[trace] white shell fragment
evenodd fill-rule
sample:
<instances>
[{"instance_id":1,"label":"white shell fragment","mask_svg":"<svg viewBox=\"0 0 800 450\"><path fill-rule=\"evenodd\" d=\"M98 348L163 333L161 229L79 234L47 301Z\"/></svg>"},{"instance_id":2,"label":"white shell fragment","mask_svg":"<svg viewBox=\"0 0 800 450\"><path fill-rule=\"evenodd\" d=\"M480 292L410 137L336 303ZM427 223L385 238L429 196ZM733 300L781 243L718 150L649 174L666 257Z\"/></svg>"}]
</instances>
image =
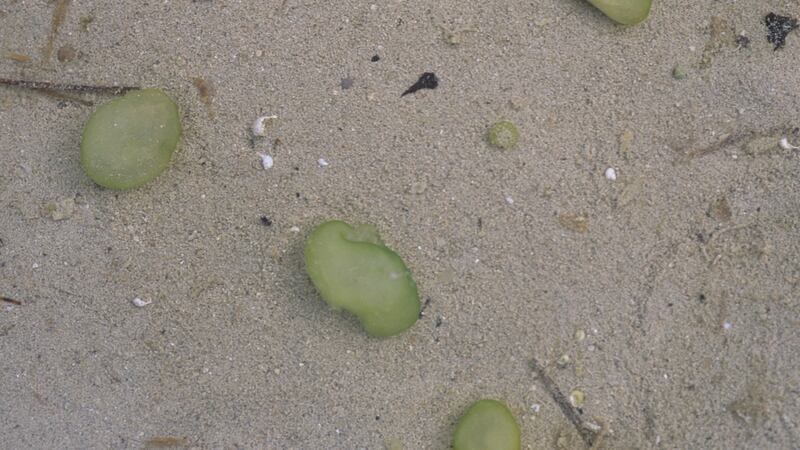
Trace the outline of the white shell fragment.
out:
<instances>
[{"instance_id":1,"label":"white shell fragment","mask_svg":"<svg viewBox=\"0 0 800 450\"><path fill-rule=\"evenodd\" d=\"M605 170L604 175L607 179L611 181L615 181L617 179L617 175L616 170L612 167L610 167Z\"/></svg>"},{"instance_id":2,"label":"white shell fragment","mask_svg":"<svg viewBox=\"0 0 800 450\"><path fill-rule=\"evenodd\" d=\"M785 150L800 150L800 147L796 146L793 145L789 143L788 138L784 137L779 142L780 147Z\"/></svg>"},{"instance_id":3,"label":"white shell fragment","mask_svg":"<svg viewBox=\"0 0 800 450\"><path fill-rule=\"evenodd\" d=\"M251 129L254 136L265 136L266 132L266 126L270 123L279 117L276 115L271 115L267 116L262 116L257 118L254 122Z\"/></svg>"},{"instance_id":4,"label":"white shell fragment","mask_svg":"<svg viewBox=\"0 0 800 450\"><path fill-rule=\"evenodd\" d=\"M273 157L267 154L258 153L261 159L261 164L264 170L269 169L273 167L274 163Z\"/></svg>"},{"instance_id":5,"label":"white shell fragment","mask_svg":"<svg viewBox=\"0 0 800 450\"><path fill-rule=\"evenodd\" d=\"M152 300L144 300L138 297L137 297L132 300L133 305L140 308L148 305L152 303Z\"/></svg>"},{"instance_id":6,"label":"white shell fragment","mask_svg":"<svg viewBox=\"0 0 800 450\"><path fill-rule=\"evenodd\" d=\"M329 164L325 159L321 158L318 161L319 166L322 167L327 167Z\"/></svg>"}]
</instances>

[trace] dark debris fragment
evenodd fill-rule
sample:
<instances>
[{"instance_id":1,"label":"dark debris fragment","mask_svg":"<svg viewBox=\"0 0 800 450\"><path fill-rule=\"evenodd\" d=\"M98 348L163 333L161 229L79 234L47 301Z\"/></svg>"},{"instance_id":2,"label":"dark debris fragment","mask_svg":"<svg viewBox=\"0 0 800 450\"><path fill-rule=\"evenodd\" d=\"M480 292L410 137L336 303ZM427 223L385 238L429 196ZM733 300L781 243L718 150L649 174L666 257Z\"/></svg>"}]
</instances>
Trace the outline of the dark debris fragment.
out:
<instances>
[{"instance_id":1,"label":"dark debris fragment","mask_svg":"<svg viewBox=\"0 0 800 450\"><path fill-rule=\"evenodd\" d=\"M21 301L6 297L2 296L0 296L0 301L8 303L19 306L23 305Z\"/></svg>"},{"instance_id":2,"label":"dark debris fragment","mask_svg":"<svg viewBox=\"0 0 800 450\"><path fill-rule=\"evenodd\" d=\"M263 225L268 227L272 225L274 223L273 222L268 216L264 215L263 214L260 218L260 220Z\"/></svg>"},{"instance_id":3,"label":"dark debris fragment","mask_svg":"<svg viewBox=\"0 0 800 450\"><path fill-rule=\"evenodd\" d=\"M786 36L792 31L798 28L798 20L790 17L777 15L773 13L768 13L764 20L767 27L767 40L774 45L774 50L777 50L785 45Z\"/></svg>"},{"instance_id":4,"label":"dark debris fragment","mask_svg":"<svg viewBox=\"0 0 800 450\"><path fill-rule=\"evenodd\" d=\"M376 54L377 55L372 56L371 61L372 62L378 62L380 60L380 56Z\"/></svg>"},{"instance_id":5,"label":"dark debris fragment","mask_svg":"<svg viewBox=\"0 0 800 450\"><path fill-rule=\"evenodd\" d=\"M401 97L415 92L421 89L437 89L439 81L435 74L431 72L425 72L419 77L418 81L401 94Z\"/></svg>"},{"instance_id":6,"label":"dark debris fragment","mask_svg":"<svg viewBox=\"0 0 800 450\"><path fill-rule=\"evenodd\" d=\"M735 42L737 46L737 49L741 50L742 49L749 49L750 47L750 38L742 34L740 34L740 35L736 37Z\"/></svg>"}]
</instances>

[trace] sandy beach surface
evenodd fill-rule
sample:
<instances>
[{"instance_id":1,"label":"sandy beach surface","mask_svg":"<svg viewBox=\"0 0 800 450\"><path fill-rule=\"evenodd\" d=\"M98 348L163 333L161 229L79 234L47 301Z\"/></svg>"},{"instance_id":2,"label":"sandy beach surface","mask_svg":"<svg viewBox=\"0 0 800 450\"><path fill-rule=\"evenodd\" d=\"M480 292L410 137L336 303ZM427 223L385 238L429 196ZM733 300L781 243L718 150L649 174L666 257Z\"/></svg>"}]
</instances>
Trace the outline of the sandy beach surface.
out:
<instances>
[{"instance_id":1,"label":"sandy beach surface","mask_svg":"<svg viewBox=\"0 0 800 450\"><path fill-rule=\"evenodd\" d=\"M796 0L655 0L649 20L632 28L617 26L586 2L577 0L442 1L200 0L123 1L5 0L0 3L0 79L94 86L159 87L181 107L183 135L169 169L148 185L128 192L97 187L84 173L78 160L82 128L96 107L114 97L105 92L0 86L0 322L0 449L87 448L449 449L455 423L468 405L484 396L506 402L520 424L524 449L792 449L800 443L800 149L800 72L800 30L790 33L780 50L767 41L766 14L800 16ZM369 337L352 316L329 309L306 276L301 249L313 226L333 218L374 225L412 270L426 308L414 327L388 340ZM521 141L512 151L493 148L484 139L489 126L504 118L518 125ZM436 73L439 87L400 96L424 71ZM252 138L250 126L259 115L278 115L263 138ZM273 156L274 167L263 170L259 154Z\"/></svg>"}]
</instances>

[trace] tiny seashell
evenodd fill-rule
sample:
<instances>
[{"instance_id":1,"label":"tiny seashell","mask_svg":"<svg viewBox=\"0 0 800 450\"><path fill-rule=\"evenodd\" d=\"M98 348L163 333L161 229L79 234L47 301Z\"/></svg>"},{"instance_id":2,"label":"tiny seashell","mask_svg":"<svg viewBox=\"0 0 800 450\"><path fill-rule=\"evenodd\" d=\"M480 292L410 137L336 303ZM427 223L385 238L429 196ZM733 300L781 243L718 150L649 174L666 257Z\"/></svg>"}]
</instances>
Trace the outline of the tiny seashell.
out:
<instances>
[{"instance_id":1,"label":"tiny seashell","mask_svg":"<svg viewBox=\"0 0 800 450\"><path fill-rule=\"evenodd\" d=\"M140 308L148 305L152 303L152 300L144 300L138 297L137 297L132 300L133 305Z\"/></svg>"},{"instance_id":2,"label":"tiny seashell","mask_svg":"<svg viewBox=\"0 0 800 450\"><path fill-rule=\"evenodd\" d=\"M268 122L276 119L279 117L276 115L272 115L268 116L262 116L257 118L254 122L252 126L251 130L254 136L264 136L266 133L266 126Z\"/></svg>"},{"instance_id":3,"label":"tiny seashell","mask_svg":"<svg viewBox=\"0 0 800 450\"><path fill-rule=\"evenodd\" d=\"M273 167L274 163L272 156L265 154L259 154L259 155L261 159L261 164L264 170L269 169Z\"/></svg>"},{"instance_id":4,"label":"tiny seashell","mask_svg":"<svg viewBox=\"0 0 800 450\"><path fill-rule=\"evenodd\" d=\"M796 150L800 149L800 147L792 145L789 143L788 138L784 137L779 142L780 147L785 150Z\"/></svg>"}]
</instances>

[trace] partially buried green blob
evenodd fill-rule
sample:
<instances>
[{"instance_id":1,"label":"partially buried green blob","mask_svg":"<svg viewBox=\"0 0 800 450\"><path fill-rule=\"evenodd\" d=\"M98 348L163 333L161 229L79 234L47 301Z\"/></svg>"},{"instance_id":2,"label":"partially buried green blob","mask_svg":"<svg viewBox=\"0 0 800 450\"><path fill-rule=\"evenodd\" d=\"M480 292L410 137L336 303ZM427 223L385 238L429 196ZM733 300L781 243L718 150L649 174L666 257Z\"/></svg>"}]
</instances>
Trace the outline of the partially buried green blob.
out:
<instances>
[{"instance_id":1,"label":"partially buried green blob","mask_svg":"<svg viewBox=\"0 0 800 450\"><path fill-rule=\"evenodd\" d=\"M520 450L520 430L512 414L504 404L495 400L483 399L472 404L465 414L461 418L454 433L453 450Z\"/></svg>"},{"instance_id":2,"label":"partially buried green blob","mask_svg":"<svg viewBox=\"0 0 800 450\"><path fill-rule=\"evenodd\" d=\"M505 120L496 123L488 130L487 137L488 142L493 146L507 150L515 147L519 139L519 132L516 126L510 121Z\"/></svg>"},{"instance_id":3,"label":"partially buried green blob","mask_svg":"<svg viewBox=\"0 0 800 450\"><path fill-rule=\"evenodd\" d=\"M177 144L181 131L178 109L175 103L162 91L154 89L132 91L122 97L104 104L95 111L84 128L81 146L81 163L88 176L99 185L114 189L128 189L140 186L153 179L167 167Z\"/></svg>"},{"instance_id":4,"label":"partially buried green blob","mask_svg":"<svg viewBox=\"0 0 800 450\"><path fill-rule=\"evenodd\" d=\"M391 336L404 331L415 323L420 314L420 303L416 285L408 269L401 258L381 241L374 227L367 225L352 226L340 221L330 221L317 226L306 241L305 252L306 270L325 301L335 308L344 309L356 315L368 333L377 336Z\"/></svg>"},{"instance_id":5,"label":"partially buried green blob","mask_svg":"<svg viewBox=\"0 0 800 450\"><path fill-rule=\"evenodd\" d=\"M626 25L633 25L641 22L646 19L649 13L651 5L651 0L587 0L593 5L599 9L611 19L619 23Z\"/></svg>"}]
</instances>

